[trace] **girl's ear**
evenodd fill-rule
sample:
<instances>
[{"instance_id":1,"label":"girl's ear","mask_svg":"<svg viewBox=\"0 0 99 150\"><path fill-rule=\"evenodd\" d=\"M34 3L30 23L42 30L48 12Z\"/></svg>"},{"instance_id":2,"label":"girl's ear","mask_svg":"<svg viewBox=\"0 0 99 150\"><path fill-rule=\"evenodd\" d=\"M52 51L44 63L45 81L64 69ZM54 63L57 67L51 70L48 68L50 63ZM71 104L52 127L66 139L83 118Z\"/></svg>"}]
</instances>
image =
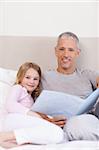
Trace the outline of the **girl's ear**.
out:
<instances>
[{"instance_id":1,"label":"girl's ear","mask_svg":"<svg viewBox=\"0 0 99 150\"><path fill-rule=\"evenodd\" d=\"M57 49L57 45L55 48L55 54L57 57L58 52Z\"/></svg>"}]
</instances>

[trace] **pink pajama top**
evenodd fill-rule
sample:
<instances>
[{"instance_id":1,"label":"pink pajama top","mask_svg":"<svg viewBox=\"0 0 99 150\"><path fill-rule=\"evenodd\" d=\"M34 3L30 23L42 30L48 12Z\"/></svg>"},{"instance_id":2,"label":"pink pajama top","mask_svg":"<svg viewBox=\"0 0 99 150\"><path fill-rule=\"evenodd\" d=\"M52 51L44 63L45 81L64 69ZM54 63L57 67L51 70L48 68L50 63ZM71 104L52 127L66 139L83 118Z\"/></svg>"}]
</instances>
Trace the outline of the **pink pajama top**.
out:
<instances>
[{"instance_id":1,"label":"pink pajama top","mask_svg":"<svg viewBox=\"0 0 99 150\"><path fill-rule=\"evenodd\" d=\"M22 85L17 84L13 86L12 89L9 94L6 101L6 109L8 113L19 113L26 114L30 109L34 103L33 99L29 93L27 92L26 88L21 86Z\"/></svg>"}]
</instances>

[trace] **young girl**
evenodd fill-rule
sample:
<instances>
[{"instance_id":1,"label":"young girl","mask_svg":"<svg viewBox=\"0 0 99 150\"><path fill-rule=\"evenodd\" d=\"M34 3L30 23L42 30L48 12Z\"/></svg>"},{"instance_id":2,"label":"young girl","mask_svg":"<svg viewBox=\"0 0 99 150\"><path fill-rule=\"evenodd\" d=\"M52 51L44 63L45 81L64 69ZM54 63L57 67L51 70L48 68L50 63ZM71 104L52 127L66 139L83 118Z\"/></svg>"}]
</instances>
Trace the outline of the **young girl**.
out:
<instances>
[{"instance_id":1,"label":"young girl","mask_svg":"<svg viewBox=\"0 0 99 150\"><path fill-rule=\"evenodd\" d=\"M9 147L16 146L17 144L32 143L40 144L57 143L62 141L64 136L63 137L63 132L61 128L55 125L56 124L61 126L61 123L57 122L58 119L61 119L56 117L56 121L55 118L50 119L48 116L40 113L31 111L31 107L39 95L41 91L40 87L41 81L41 70L39 66L35 64L30 62L27 62L20 66L18 73L17 74L16 82L12 89L7 98L6 107L6 109L8 113L5 118L2 129L3 132L0 132L0 142L2 146ZM61 122L63 124L65 120ZM13 140L15 140L15 143L13 143ZM54 123L49 123L52 122Z\"/></svg>"},{"instance_id":2,"label":"young girl","mask_svg":"<svg viewBox=\"0 0 99 150\"><path fill-rule=\"evenodd\" d=\"M12 88L11 93L10 91L8 98L7 96L6 107L8 113L19 113L24 114L31 115L35 116L40 117L38 114L30 110L34 102L39 95L40 93L41 76L41 70L39 66L35 64L30 62L27 62L22 65L21 65L17 74L16 81L15 85Z\"/></svg>"}]
</instances>

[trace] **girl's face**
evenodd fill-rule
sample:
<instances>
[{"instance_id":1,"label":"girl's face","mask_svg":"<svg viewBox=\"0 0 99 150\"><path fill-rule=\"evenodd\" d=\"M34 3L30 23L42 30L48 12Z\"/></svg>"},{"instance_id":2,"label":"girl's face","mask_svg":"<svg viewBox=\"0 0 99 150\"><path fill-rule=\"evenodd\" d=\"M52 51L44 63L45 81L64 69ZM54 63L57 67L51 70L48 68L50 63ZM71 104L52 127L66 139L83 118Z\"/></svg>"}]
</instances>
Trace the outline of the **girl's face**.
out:
<instances>
[{"instance_id":1,"label":"girl's face","mask_svg":"<svg viewBox=\"0 0 99 150\"><path fill-rule=\"evenodd\" d=\"M25 74L25 76L24 76L22 81L21 84L22 86L26 88L29 93L32 94L32 93L37 87L39 83L39 79L40 79L38 72L32 68L30 68L30 70L29 68Z\"/></svg>"}]
</instances>

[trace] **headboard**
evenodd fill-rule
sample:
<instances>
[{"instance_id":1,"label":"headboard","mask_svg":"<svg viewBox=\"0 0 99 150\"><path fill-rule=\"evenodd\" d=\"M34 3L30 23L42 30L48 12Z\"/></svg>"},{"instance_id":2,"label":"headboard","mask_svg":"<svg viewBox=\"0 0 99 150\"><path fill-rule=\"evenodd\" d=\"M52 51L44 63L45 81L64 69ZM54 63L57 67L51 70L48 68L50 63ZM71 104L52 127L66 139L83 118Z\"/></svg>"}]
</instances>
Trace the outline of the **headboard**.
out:
<instances>
[{"instance_id":1,"label":"headboard","mask_svg":"<svg viewBox=\"0 0 99 150\"><path fill-rule=\"evenodd\" d=\"M19 36L0 36L0 67L2 67L12 69L18 69L19 66L23 63L27 61L32 61L40 65L43 71L44 70L51 69L55 68L56 64L56 60L54 50L55 44L56 46L56 37L37 37ZM87 68L95 70L99 68L98 54L99 54L98 50L99 46L99 38L80 38L81 52L82 50L80 58L78 61L78 66L82 66L83 68Z\"/></svg>"}]
</instances>

